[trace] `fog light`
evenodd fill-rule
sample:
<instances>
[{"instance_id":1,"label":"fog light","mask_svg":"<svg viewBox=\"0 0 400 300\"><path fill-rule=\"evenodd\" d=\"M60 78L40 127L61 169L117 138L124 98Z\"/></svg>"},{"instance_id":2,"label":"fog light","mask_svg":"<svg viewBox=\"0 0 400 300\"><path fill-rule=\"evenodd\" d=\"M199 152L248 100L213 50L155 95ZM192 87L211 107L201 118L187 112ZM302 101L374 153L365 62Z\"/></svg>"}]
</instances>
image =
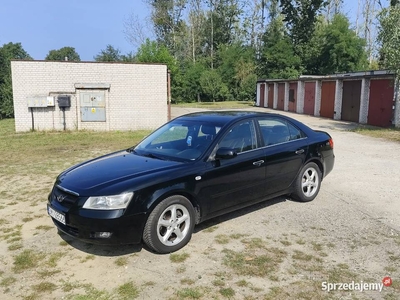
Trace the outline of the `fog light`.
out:
<instances>
[{"instance_id":1,"label":"fog light","mask_svg":"<svg viewBox=\"0 0 400 300\"><path fill-rule=\"evenodd\" d=\"M112 233L113 232L95 232L95 238L101 238L106 239L111 237Z\"/></svg>"}]
</instances>

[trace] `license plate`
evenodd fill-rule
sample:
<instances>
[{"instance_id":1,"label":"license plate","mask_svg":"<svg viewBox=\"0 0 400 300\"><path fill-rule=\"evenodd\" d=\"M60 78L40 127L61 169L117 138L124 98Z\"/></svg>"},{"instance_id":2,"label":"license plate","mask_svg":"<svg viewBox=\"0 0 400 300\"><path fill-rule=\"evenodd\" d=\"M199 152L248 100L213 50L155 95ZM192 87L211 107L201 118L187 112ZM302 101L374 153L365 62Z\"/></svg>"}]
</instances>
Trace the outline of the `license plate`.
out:
<instances>
[{"instance_id":1,"label":"license plate","mask_svg":"<svg viewBox=\"0 0 400 300\"><path fill-rule=\"evenodd\" d=\"M64 214L59 212L48 206L48 213L50 216L64 225L66 225L65 216Z\"/></svg>"}]
</instances>

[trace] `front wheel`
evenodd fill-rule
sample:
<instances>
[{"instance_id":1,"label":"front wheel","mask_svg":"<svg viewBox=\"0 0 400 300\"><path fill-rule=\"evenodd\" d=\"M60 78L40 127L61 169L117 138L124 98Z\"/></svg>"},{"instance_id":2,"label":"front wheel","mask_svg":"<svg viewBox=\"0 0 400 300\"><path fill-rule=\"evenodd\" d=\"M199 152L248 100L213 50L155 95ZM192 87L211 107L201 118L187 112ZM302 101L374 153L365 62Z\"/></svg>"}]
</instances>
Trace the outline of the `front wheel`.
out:
<instances>
[{"instance_id":1,"label":"front wheel","mask_svg":"<svg viewBox=\"0 0 400 300\"><path fill-rule=\"evenodd\" d=\"M320 189L321 182L321 178L322 174L317 164L310 162L303 167L296 180L294 189L295 189L294 193L292 194L293 198L300 201L305 202L311 201L317 196Z\"/></svg>"},{"instance_id":2,"label":"front wheel","mask_svg":"<svg viewBox=\"0 0 400 300\"><path fill-rule=\"evenodd\" d=\"M194 210L190 201L186 198L180 195L176 195L167 198L158 204L150 214L145 226L143 234L143 239L147 246L159 253L170 253L178 250L186 245L190 241L194 226Z\"/></svg>"}]
</instances>

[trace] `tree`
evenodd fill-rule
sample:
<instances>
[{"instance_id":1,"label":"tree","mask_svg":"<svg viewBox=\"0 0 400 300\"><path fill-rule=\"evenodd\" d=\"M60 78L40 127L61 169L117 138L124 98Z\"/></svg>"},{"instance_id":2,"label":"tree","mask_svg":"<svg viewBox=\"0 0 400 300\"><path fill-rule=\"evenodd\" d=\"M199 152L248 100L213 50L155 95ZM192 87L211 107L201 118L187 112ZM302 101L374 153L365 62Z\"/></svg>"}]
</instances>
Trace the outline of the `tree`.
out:
<instances>
[{"instance_id":1,"label":"tree","mask_svg":"<svg viewBox=\"0 0 400 300\"><path fill-rule=\"evenodd\" d=\"M179 44L183 41L180 38L182 29L184 25L183 17L183 13L188 1L189 0L146 0L151 6L152 10L151 17L153 21L154 29L156 37L158 43L163 43L176 59L178 56L178 49L180 48Z\"/></svg>"},{"instance_id":2,"label":"tree","mask_svg":"<svg viewBox=\"0 0 400 300\"><path fill-rule=\"evenodd\" d=\"M147 38L150 38L152 29L148 22L142 22L137 15L131 14L124 22L124 33L126 38L134 47L138 47L145 42Z\"/></svg>"},{"instance_id":3,"label":"tree","mask_svg":"<svg viewBox=\"0 0 400 300\"><path fill-rule=\"evenodd\" d=\"M45 60L62 61L66 60L71 61L80 61L80 57L78 53L76 52L74 47L64 47L57 50L50 50L45 59Z\"/></svg>"},{"instance_id":4,"label":"tree","mask_svg":"<svg viewBox=\"0 0 400 300\"><path fill-rule=\"evenodd\" d=\"M263 44L258 61L258 75L269 78L278 78L282 79L297 78L301 72L301 60L295 53L293 45L290 38L286 32L282 17L279 11L279 7L277 5L277 1L271 3L274 4L269 7L269 14L270 22L266 29L263 39Z\"/></svg>"},{"instance_id":5,"label":"tree","mask_svg":"<svg viewBox=\"0 0 400 300\"><path fill-rule=\"evenodd\" d=\"M355 32L350 27L349 20L344 15L338 14L333 17L332 23L328 24L324 29L323 38L320 57L318 59L321 74L330 74L338 72L347 72L363 70L368 65L366 52L364 48L365 44L365 40L357 36Z\"/></svg>"},{"instance_id":6,"label":"tree","mask_svg":"<svg viewBox=\"0 0 400 300\"><path fill-rule=\"evenodd\" d=\"M113 62L120 61L122 60L122 56L120 50L118 49L113 47L112 45L108 44L106 47L106 49L100 51L100 52L98 55L94 56L95 61L100 62Z\"/></svg>"},{"instance_id":7,"label":"tree","mask_svg":"<svg viewBox=\"0 0 400 300\"><path fill-rule=\"evenodd\" d=\"M284 21L288 24L290 36L295 44L302 44L307 42L314 31L315 23L320 12L324 5L324 0L280 0L282 12L285 16Z\"/></svg>"},{"instance_id":8,"label":"tree","mask_svg":"<svg viewBox=\"0 0 400 300\"><path fill-rule=\"evenodd\" d=\"M215 69L210 69L212 70L204 71L202 74L200 78L200 84L205 95L207 96L214 102L219 99L225 97L228 92L228 88L227 87L223 82L220 75L218 73Z\"/></svg>"},{"instance_id":9,"label":"tree","mask_svg":"<svg viewBox=\"0 0 400 300\"><path fill-rule=\"evenodd\" d=\"M13 103L12 85L11 76L11 66L10 59L32 59L29 54L25 51L20 43L9 43L3 45L0 49L0 118L11 118L14 116Z\"/></svg>"},{"instance_id":10,"label":"tree","mask_svg":"<svg viewBox=\"0 0 400 300\"><path fill-rule=\"evenodd\" d=\"M157 42L147 39L145 43L141 45L136 54L136 58L138 62L151 63L162 63L167 64L168 68L171 72L173 74L177 72L177 66L176 62L174 58L170 53L166 46L157 44Z\"/></svg>"},{"instance_id":11,"label":"tree","mask_svg":"<svg viewBox=\"0 0 400 300\"><path fill-rule=\"evenodd\" d=\"M216 66L218 67L218 71L224 84L229 87L229 92L228 97L232 99L244 100L244 97L241 90L245 81L250 74L255 74L255 70L254 55L255 57L254 49L248 46L244 46L239 43L236 43L231 45L221 45L217 52L217 61ZM241 98L239 99L239 94L242 94Z\"/></svg>"},{"instance_id":12,"label":"tree","mask_svg":"<svg viewBox=\"0 0 400 300\"><path fill-rule=\"evenodd\" d=\"M187 101L191 102L197 98L197 102L201 102L201 98L202 90L200 82L200 78L203 72L207 70L206 64L198 60L194 64L190 61L186 62L183 66L183 71L179 79L181 84L174 90L179 93L174 97L180 101ZM175 81L174 79L174 86L176 86Z\"/></svg>"},{"instance_id":13,"label":"tree","mask_svg":"<svg viewBox=\"0 0 400 300\"><path fill-rule=\"evenodd\" d=\"M378 39L382 45L381 50L381 65L385 68L387 68L396 72L397 78L400 79L400 15L400 5L395 5L390 7L383 10L379 16L380 26L379 30Z\"/></svg>"}]
</instances>

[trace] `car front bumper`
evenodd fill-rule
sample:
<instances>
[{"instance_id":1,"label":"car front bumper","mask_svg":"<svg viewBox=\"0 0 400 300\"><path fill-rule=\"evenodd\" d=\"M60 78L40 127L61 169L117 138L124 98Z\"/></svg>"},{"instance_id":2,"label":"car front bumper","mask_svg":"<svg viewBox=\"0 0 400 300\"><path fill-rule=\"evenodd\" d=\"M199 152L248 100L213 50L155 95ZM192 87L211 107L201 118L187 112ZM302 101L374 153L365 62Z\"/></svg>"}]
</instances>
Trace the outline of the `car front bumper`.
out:
<instances>
[{"instance_id":1,"label":"car front bumper","mask_svg":"<svg viewBox=\"0 0 400 300\"><path fill-rule=\"evenodd\" d=\"M88 243L108 245L117 244L136 244L141 243L143 230L147 217L145 213L134 214L130 215L124 215L124 210L114 210L106 211L81 209L67 209L55 201L53 201L47 204L47 212L51 208L57 212L65 216L65 224L64 224L52 217L53 222L59 230L70 236Z\"/></svg>"}]
</instances>

